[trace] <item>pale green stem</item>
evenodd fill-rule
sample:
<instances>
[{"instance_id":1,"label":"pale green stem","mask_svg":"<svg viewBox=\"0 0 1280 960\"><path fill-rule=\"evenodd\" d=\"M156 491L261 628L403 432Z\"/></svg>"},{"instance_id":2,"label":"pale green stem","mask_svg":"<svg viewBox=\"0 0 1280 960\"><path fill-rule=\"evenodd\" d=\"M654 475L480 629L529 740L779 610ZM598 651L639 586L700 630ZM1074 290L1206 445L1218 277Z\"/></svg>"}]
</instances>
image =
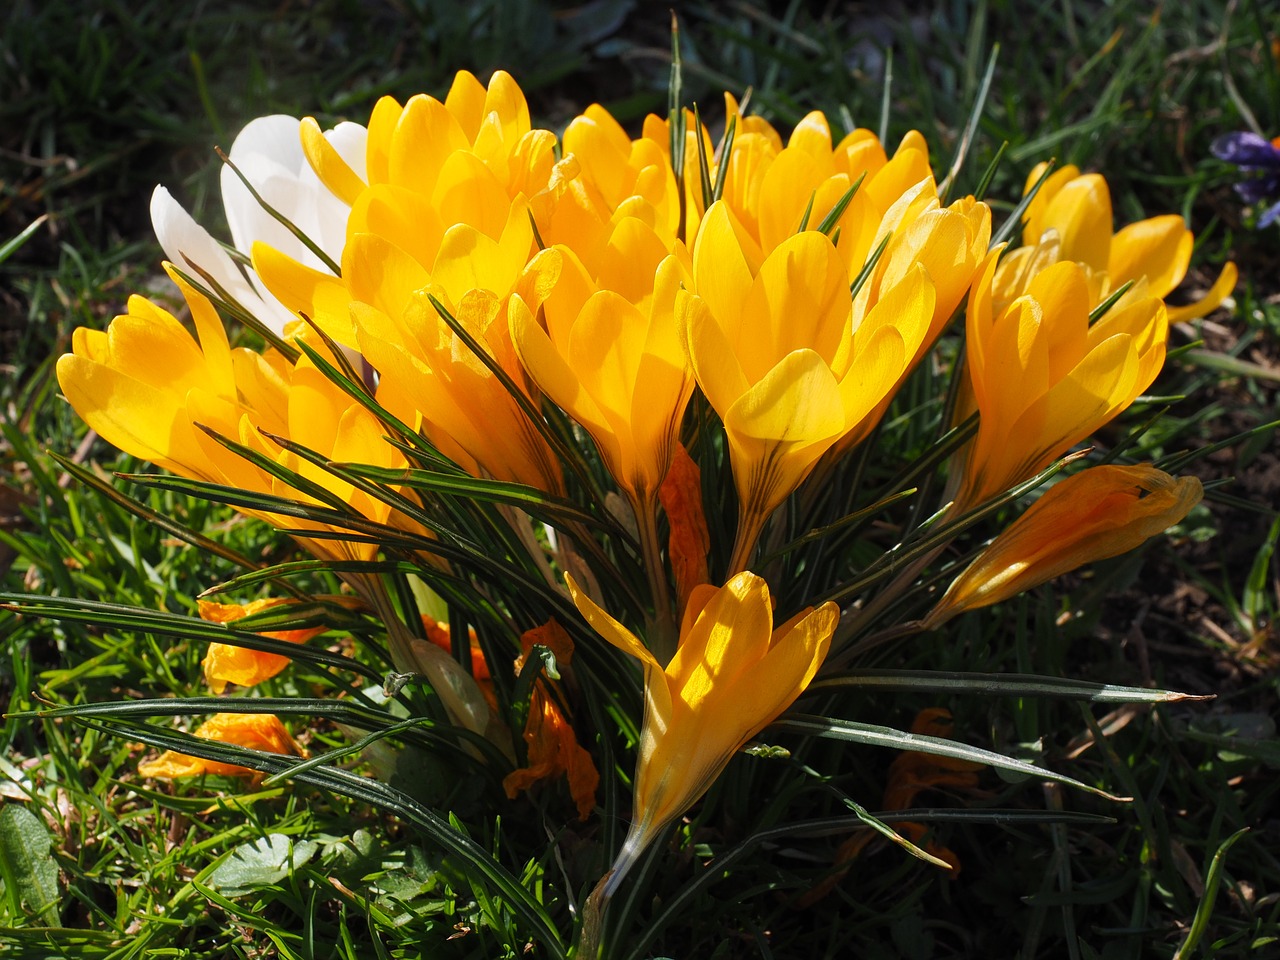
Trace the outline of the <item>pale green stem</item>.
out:
<instances>
[{"instance_id":1,"label":"pale green stem","mask_svg":"<svg viewBox=\"0 0 1280 960\"><path fill-rule=\"evenodd\" d=\"M850 640L873 623L876 617L914 583L917 577L949 544L943 543L918 558L906 567L898 576L863 607L850 616L844 617L833 639L832 648L838 650L846 646ZM853 650L843 651L839 658L829 658L829 662L844 661Z\"/></svg>"},{"instance_id":2,"label":"pale green stem","mask_svg":"<svg viewBox=\"0 0 1280 960\"><path fill-rule=\"evenodd\" d=\"M760 534L769 514L757 511L749 515L740 512L738 531L726 574L726 581L737 574L747 570Z\"/></svg>"},{"instance_id":3,"label":"pale green stem","mask_svg":"<svg viewBox=\"0 0 1280 960\"><path fill-rule=\"evenodd\" d=\"M659 663L666 665L674 655L678 644L678 628L674 615L666 569L662 558L656 519L656 500L651 496L637 496L632 500L645 568L654 607L652 628L649 632L648 645Z\"/></svg>"}]
</instances>

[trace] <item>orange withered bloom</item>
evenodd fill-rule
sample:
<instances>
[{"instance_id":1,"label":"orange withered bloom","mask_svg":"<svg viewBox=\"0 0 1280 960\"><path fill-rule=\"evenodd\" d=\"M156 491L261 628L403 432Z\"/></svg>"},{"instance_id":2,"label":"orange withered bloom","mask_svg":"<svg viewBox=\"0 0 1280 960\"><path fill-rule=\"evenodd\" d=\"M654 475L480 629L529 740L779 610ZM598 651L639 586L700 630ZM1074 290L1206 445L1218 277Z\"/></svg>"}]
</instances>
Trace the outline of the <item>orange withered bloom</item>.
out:
<instances>
[{"instance_id":1,"label":"orange withered bloom","mask_svg":"<svg viewBox=\"0 0 1280 960\"><path fill-rule=\"evenodd\" d=\"M275 676L285 669L290 661L288 657L229 644L210 643L202 663L205 680L215 694L222 694L229 683L249 687ZM205 621L227 624L270 608L297 602L284 598L263 598L244 604L224 604L202 600L198 601L199 614ZM325 627L266 632L261 636L300 644L323 632Z\"/></svg>"},{"instance_id":2,"label":"orange withered bloom","mask_svg":"<svg viewBox=\"0 0 1280 960\"><path fill-rule=\"evenodd\" d=\"M218 713L212 716L194 731L195 736L203 739L237 745L253 750L284 755L307 756L306 752L289 733L277 716L269 714ZM138 773L145 777L172 779L208 774L222 776L258 776L259 772L242 766L198 758L173 751L166 751L157 759L138 764Z\"/></svg>"},{"instance_id":3,"label":"orange withered bloom","mask_svg":"<svg viewBox=\"0 0 1280 960\"><path fill-rule=\"evenodd\" d=\"M581 821L586 821L594 807L599 774L589 753L578 743L572 726L558 704L547 679L540 676L534 683L523 737L527 746L528 766L515 770L504 778L503 785L509 798L514 799L520 791L528 790L537 782L565 775ZM559 664L570 665L573 655L572 639L553 618L543 625L525 632L521 637L522 655L514 662L517 675L523 669L528 656L536 644L550 649Z\"/></svg>"},{"instance_id":4,"label":"orange withered bloom","mask_svg":"<svg viewBox=\"0 0 1280 960\"><path fill-rule=\"evenodd\" d=\"M658 491L660 501L669 521L668 552L677 587L677 608L682 615L694 588L710 582L708 559L711 542L703 506L699 468L682 445L677 443L670 471Z\"/></svg>"},{"instance_id":5,"label":"orange withered bloom","mask_svg":"<svg viewBox=\"0 0 1280 960\"><path fill-rule=\"evenodd\" d=\"M978 785L977 773L982 767L980 763L915 751L904 751L891 764L881 806L883 811L905 810L913 806L918 795L931 789L946 788L972 790ZM807 908L825 897L848 875L852 863L879 834L865 829L855 833L838 848L834 858L837 870L796 900L795 907ZM924 849L930 855L948 864L952 877L960 872L960 860L952 850L928 838L928 829L920 823L905 822L893 824L896 831ZM917 715L910 729L911 734L948 738L953 728L950 712L941 708L926 708Z\"/></svg>"}]
</instances>

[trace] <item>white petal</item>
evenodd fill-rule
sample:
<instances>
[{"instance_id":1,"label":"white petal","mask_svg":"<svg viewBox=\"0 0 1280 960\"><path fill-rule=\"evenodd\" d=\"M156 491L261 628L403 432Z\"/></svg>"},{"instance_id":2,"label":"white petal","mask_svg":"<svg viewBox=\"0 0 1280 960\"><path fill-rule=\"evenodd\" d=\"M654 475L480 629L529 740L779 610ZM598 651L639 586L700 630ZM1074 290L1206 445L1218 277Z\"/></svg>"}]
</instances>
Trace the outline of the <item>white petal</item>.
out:
<instances>
[{"instance_id":1,"label":"white petal","mask_svg":"<svg viewBox=\"0 0 1280 960\"><path fill-rule=\"evenodd\" d=\"M365 126L353 122L345 121L340 123L333 129L324 133L325 137L334 147L342 158L361 179L367 181L366 149L368 132Z\"/></svg>"},{"instance_id":2,"label":"white petal","mask_svg":"<svg viewBox=\"0 0 1280 960\"><path fill-rule=\"evenodd\" d=\"M261 294L211 235L193 219L164 186L157 186L153 193L150 209L154 232L168 259L204 286L203 281L190 265L194 262L232 297L278 334L293 317L273 296Z\"/></svg>"}]
</instances>

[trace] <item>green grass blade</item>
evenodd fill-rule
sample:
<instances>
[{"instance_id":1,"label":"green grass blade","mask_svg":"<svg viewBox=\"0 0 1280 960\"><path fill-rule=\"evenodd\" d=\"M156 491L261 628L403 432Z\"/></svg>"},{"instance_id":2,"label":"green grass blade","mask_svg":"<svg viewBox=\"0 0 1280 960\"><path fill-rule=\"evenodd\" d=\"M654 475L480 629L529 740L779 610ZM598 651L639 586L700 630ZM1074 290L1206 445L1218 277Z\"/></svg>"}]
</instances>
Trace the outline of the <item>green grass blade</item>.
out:
<instances>
[{"instance_id":1,"label":"green grass blade","mask_svg":"<svg viewBox=\"0 0 1280 960\"><path fill-rule=\"evenodd\" d=\"M1207 929L1219 889L1222 873L1225 868L1226 856L1233 845L1251 829L1246 827L1235 832L1220 845L1213 856L1205 882L1204 891L1185 939L1174 954L1173 960L1186 960L1198 944Z\"/></svg>"}]
</instances>

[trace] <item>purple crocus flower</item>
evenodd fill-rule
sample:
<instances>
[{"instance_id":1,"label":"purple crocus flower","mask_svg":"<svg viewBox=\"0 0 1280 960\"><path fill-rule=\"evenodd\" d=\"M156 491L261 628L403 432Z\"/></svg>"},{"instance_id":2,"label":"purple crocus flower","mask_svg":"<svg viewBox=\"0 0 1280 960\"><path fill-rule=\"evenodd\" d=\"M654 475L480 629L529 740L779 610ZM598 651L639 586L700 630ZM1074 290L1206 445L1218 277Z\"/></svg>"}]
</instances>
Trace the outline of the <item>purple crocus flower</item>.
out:
<instances>
[{"instance_id":1,"label":"purple crocus flower","mask_svg":"<svg viewBox=\"0 0 1280 960\"><path fill-rule=\"evenodd\" d=\"M1270 141L1253 132L1232 132L1216 138L1209 149L1217 158L1236 165L1249 176L1234 185L1235 190L1246 203L1257 204L1272 200L1280 201L1280 137ZM1257 222L1259 228L1267 227L1280 216L1280 202L1276 202L1262 213Z\"/></svg>"}]
</instances>

